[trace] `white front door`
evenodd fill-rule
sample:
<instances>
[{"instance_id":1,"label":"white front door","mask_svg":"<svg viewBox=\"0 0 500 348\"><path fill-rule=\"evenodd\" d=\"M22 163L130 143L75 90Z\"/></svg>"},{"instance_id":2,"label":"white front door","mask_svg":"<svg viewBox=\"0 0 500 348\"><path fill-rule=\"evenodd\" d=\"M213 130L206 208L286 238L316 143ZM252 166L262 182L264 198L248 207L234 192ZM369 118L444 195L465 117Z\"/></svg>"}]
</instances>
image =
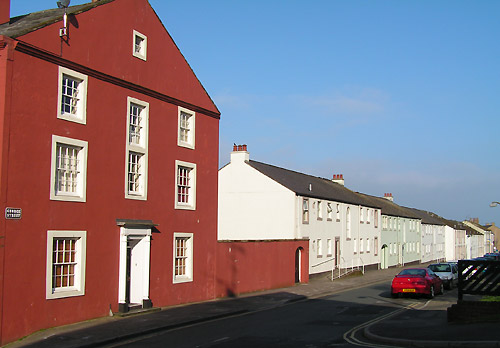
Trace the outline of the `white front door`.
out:
<instances>
[{"instance_id":1,"label":"white front door","mask_svg":"<svg viewBox=\"0 0 500 348\"><path fill-rule=\"evenodd\" d=\"M134 304L142 304L143 296L143 283L145 276L149 277L149 269L146 268L144 257L145 249L144 251L146 237L129 236L128 247L129 247L130 257L128 284L129 290L129 303Z\"/></svg>"}]
</instances>

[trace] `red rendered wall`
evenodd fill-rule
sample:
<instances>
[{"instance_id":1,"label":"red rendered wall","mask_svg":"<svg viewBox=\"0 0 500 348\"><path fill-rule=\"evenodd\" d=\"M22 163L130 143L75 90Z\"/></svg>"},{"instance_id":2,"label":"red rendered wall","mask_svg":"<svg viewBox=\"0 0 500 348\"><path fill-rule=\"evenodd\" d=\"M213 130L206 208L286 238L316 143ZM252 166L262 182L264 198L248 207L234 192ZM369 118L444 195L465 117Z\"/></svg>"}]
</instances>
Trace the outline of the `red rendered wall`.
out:
<instances>
[{"instance_id":1,"label":"red rendered wall","mask_svg":"<svg viewBox=\"0 0 500 348\"><path fill-rule=\"evenodd\" d=\"M309 279L308 270L308 240L287 240L285 241L237 241L225 242L219 241L217 245L217 268L216 291L217 297L223 297L261 290L291 286L295 284L295 253L298 248L302 248L301 263L301 282L307 283Z\"/></svg>"}]
</instances>

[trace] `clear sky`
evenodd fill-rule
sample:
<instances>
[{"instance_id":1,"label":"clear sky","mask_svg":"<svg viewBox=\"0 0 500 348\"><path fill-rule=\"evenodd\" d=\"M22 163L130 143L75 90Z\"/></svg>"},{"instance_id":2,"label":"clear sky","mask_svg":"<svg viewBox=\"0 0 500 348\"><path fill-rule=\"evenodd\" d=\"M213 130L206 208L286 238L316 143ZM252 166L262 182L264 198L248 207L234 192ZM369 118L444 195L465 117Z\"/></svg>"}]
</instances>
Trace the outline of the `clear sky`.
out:
<instances>
[{"instance_id":1,"label":"clear sky","mask_svg":"<svg viewBox=\"0 0 500 348\"><path fill-rule=\"evenodd\" d=\"M376 196L392 193L397 204L431 211L449 219L461 220L479 216L481 223L500 222L500 207L490 208L491 201L500 201L500 140L498 136L500 123L500 1L442 0L438 1L364 0L335 1L271 0L236 1L232 0L197 0L183 1L149 0L152 6L221 112L220 131L220 166L228 162L233 143L248 145L251 159L329 179L334 174L343 174L347 188ZM56 7L56 0L12 0L11 16ZM73 0L71 6L87 2Z\"/></svg>"}]
</instances>

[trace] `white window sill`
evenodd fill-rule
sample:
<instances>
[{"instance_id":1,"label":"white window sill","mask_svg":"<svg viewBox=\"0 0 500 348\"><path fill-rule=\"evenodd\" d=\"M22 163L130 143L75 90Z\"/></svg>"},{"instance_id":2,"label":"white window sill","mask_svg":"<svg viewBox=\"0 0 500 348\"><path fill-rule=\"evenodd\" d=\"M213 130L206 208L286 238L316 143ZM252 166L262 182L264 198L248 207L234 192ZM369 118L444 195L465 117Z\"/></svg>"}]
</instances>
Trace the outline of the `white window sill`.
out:
<instances>
[{"instance_id":1,"label":"white window sill","mask_svg":"<svg viewBox=\"0 0 500 348\"><path fill-rule=\"evenodd\" d=\"M55 299L71 297L79 296L83 296L84 294L84 290L82 290L74 288L68 288L66 289L54 289L51 294L46 294L46 299Z\"/></svg>"}]
</instances>

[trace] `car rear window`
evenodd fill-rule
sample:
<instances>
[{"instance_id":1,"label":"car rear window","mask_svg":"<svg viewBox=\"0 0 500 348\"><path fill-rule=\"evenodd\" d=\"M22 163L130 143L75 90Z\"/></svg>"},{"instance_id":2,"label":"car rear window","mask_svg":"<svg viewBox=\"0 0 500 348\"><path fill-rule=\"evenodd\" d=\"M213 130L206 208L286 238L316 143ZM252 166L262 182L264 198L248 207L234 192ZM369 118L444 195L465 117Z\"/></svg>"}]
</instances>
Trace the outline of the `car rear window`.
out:
<instances>
[{"instance_id":1,"label":"car rear window","mask_svg":"<svg viewBox=\"0 0 500 348\"><path fill-rule=\"evenodd\" d=\"M426 271L422 269L407 269L400 272L399 275L409 275L424 276L426 275Z\"/></svg>"}]
</instances>

